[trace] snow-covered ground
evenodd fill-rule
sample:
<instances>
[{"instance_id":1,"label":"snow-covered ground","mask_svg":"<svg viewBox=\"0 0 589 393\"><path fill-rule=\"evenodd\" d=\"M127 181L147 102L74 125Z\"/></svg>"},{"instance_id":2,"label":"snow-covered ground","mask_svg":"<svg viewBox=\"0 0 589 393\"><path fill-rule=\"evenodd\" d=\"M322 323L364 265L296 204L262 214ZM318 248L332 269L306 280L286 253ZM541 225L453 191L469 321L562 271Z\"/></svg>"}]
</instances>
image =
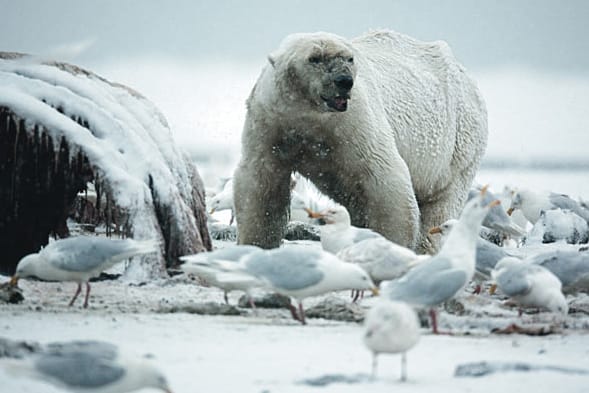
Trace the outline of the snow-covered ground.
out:
<instances>
[{"instance_id":1,"label":"snow-covered ground","mask_svg":"<svg viewBox=\"0 0 589 393\"><path fill-rule=\"evenodd\" d=\"M465 293L461 300L472 312L485 312L486 316L452 316L442 312L442 327L452 327L461 334L453 336L433 336L424 328L421 340L408 356L408 383L399 383L400 356L380 356L377 381L369 381L371 355L362 344L362 325L357 323L310 319L306 327L291 319L287 310L259 310L257 315L248 309L240 316L209 316L168 312L171 306L184 306L205 301L222 302L222 293L217 289L200 287L181 276L168 280L137 287L115 281L94 283L90 308L66 307L75 284L45 283L20 281L27 300L21 305L0 305L0 337L43 342L77 339L93 339L110 341L129 351L154 354L156 362L168 376L174 392L355 392L367 390L373 392L470 392L523 391L546 392L558 391L584 392L589 383L589 375L566 374L556 371L506 372L479 378L458 378L454 376L456 365L472 362L520 362L536 365L589 369L589 317L578 314L568 316L569 327L564 333L541 337L491 335L485 325L506 325L510 322L529 323L551 320L545 315L524 315L523 320L518 320L515 312L490 303L488 294L478 298ZM0 369L1 392L59 392L56 388L31 380L13 377ZM351 383L335 382L322 386L312 386L310 382L318 383L321 378L340 381L347 377ZM477 326L470 335L465 335L469 325ZM233 293L229 301L234 305L239 295ZM341 293L340 297L347 299L348 293ZM313 298L307 306L319 301ZM366 307L372 299L364 299Z\"/></svg>"}]
</instances>

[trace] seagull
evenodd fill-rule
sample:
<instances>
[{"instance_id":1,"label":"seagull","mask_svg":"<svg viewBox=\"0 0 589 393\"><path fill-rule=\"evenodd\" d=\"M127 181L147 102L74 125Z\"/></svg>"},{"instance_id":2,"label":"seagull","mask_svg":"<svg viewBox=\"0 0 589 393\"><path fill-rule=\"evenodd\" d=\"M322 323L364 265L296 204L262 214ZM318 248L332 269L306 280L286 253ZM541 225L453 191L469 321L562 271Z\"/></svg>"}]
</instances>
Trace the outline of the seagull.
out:
<instances>
[{"instance_id":1,"label":"seagull","mask_svg":"<svg viewBox=\"0 0 589 393\"><path fill-rule=\"evenodd\" d=\"M51 343L39 353L34 353L22 359L2 359L1 363L9 373L19 376L33 378L45 381L59 387L73 392L120 393L130 392L144 388L155 388L167 393L171 393L168 383L164 375L151 364L146 358L135 358L120 353L119 349L114 344L98 341L72 341L61 343Z\"/></svg>"},{"instance_id":2,"label":"seagull","mask_svg":"<svg viewBox=\"0 0 589 393\"><path fill-rule=\"evenodd\" d=\"M484 239L479 236L477 239L476 248L475 274L473 278L477 281L477 286L473 292L480 295L481 289L480 283L491 278L491 273L498 261L507 256L513 256L502 247L498 246L495 244ZM439 233L442 237L442 244L444 243L457 221L456 219L450 219L438 226L430 229L429 233L434 234Z\"/></svg>"},{"instance_id":3,"label":"seagull","mask_svg":"<svg viewBox=\"0 0 589 393\"><path fill-rule=\"evenodd\" d=\"M365 270L377 286L383 281L398 278L405 274L409 269L430 256L426 255L418 255L412 250L397 244L388 240L383 237L378 236L373 238L366 239L348 246L337 253L337 255L342 261L356 264ZM360 291L354 297L355 302L360 295Z\"/></svg>"},{"instance_id":4,"label":"seagull","mask_svg":"<svg viewBox=\"0 0 589 393\"><path fill-rule=\"evenodd\" d=\"M589 223L589 210L583 207L576 201L567 195L550 192L537 192L530 190L520 190L514 194L511 205L507 213L510 214L516 209L520 209L526 218L534 225L539 220L542 212L559 208L565 210L570 210Z\"/></svg>"},{"instance_id":5,"label":"seagull","mask_svg":"<svg viewBox=\"0 0 589 393\"><path fill-rule=\"evenodd\" d=\"M556 313L560 313L564 315L568 314L568 305L564 296L561 290L562 285L560 279L547 269L537 264L531 264L513 257L506 257L497 263L492 273L493 280L495 280L497 287L517 304L523 307L534 307L543 308ZM492 286L491 292L495 292L495 286ZM519 314L522 314L521 307Z\"/></svg>"},{"instance_id":6,"label":"seagull","mask_svg":"<svg viewBox=\"0 0 589 393\"><path fill-rule=\"evenodd\" d=\"M231 216L230 220L229 225L232 225L235 217L235 212L233 190L233 179L229 178L225 183L222 190L213 196L210 200L210 207L209 214L212 214L217 211L227 210L230 209L231 211Z\"/></svg>"},{"instance_id":7,"label":"seagull","mask_svg":"<svg viewBox=\"0 0 589 393\"><path fill-rule=\"evenodd\" d=\"M298 311L291 303L290 310L293 318L306 325L302 301L308 297L321 295L329 292L350 289L372 289L376 295L379 291L366 272L356 265L344 262L332 254L322 250L300 245L292 246L252 253L240 258L238 262L229 262L218 260L207 260L193 263L206 267L214 274L217 281L252 287L263 287L298 300Z\"/></svg>"},{"instance_id":8,"label":"seagull","mask_svg":"<svg viewBox=\"0 0 589 393\"><path fill-rule=\"evenodd\" d=\"M525 234L525 230L514 222L504 209L500 203L490 209L482 224L485 227L497 231L505 236L515 237L520 238ZM488 203L499 198L489 191L485 192L485 202ZM469 200L477 196L480 192L480 187L469 190L468 199Z\"/></svg>"},{"instance_id":9,"label":"seagull","mask_svg":"<svg viewBox=\"0 0 589 393\"><path fill-rule=\"evenodd\" d=\"M70 301L69 306L73 305L81 291L82 283L86 283L86 293L83 307L87 309L90 290L89 280L94 277L98 277L100 273L129 258L158 251L158 242L153 240L140 241L131 239L115 239L93 236L77 236L64 239L57 240L49 244L39 252L27 255L20 260L11 281L11 285L16 285L19 279L34 276L41 279L51 281L70 281L77 282L78 286L74 296Z\"/></svg>"},{"instance_id":10,"label":"seagull","mask_svg":"<svg viewBox=\"0 0 589 393\"><path fill-rule=\"evenodd\" d=\"M441 248L439 253L422 262L398 280L382 282L382 289L383 295L392 300L404 301L415 307L430 307L430 315L434 334L438 334L436 311L433 307L450 299L466 286L475 273L476 245L481 224L490 208L498 204L498 199L486 204L485 199L486 187L483 187L479 195L467 202L461 214Z\"/></svg>"},{"instance_id":11,"label":"seagull","mask_svg":"<svg viewBox=\"0 0 589 393\"><path fill-rule=\"evenodd\" d=\"M380 299L367 313L364 323L364 335L363 339L364 343L373 354L372 371L372 379L376 378L377 366L377 356L381 353L401 353L401 381L406 381L407 377L406 364L406 352L414 346L418 341L420 337L419 329L420 323L414 310L406 303Z\"/></svg>"},{"instance_id":12,"label":"seagull","mask_svg":"<svg viewBox=\"0 0 589 393\"><path fill-rule=\"evenodd\" d=\"M351 218L346 208L340 204L318 213L309 209L309 215L314 218L318 218L322 220L325 225L321 226L321 244L323 249L328 252L335 254L347 247L366 239L384 238L382 235L370 229L356 227L351 225Z\"/></svg>"},{"instance_id":13,"label":"seagull","mask_svg":"<svg viewBox=\"0 0 589 393\"><path fill-rule=\"evenodd\" d=\"M527 261L542 266L552 272L562 282L562 291L565 293L574 293L580 291L589 292L589 251L577 251L556 250L543 253L530 257Z\"/></svg>"},{"instance_id":14,"label":"seagull","mask_svg":"<svg viewBox=\"0 0 589 393\"><path fill-rule=\"evenodd\" d=\"M200 277L209 284L223 290L225 303L228 304L228 294L230 291L237 290L245 291L247 293L252 287L250 282L243 283L235 282L225 282L216 280L216 276L215 271L211 271L206 265L217 261L232 262L236 263L244 257L262 250L260 247L249 245L238 245L221 249L210 252L203 252L196 254L183 256L179 259L185 262L180 268L186 273L194 274ZM253 302L248 293L250 305L255 310Z\"/></svg>"}]
</instances>

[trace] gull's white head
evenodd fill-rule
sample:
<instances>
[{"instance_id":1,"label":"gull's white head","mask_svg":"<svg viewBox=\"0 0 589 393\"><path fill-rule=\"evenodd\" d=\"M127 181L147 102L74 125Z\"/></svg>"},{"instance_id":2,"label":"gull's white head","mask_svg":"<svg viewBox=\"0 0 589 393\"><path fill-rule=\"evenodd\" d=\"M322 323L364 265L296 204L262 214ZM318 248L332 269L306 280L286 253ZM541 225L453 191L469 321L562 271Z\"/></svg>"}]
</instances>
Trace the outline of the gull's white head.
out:
<instances>
[{"instance_id":1,"label":"gull's white head","mask_svg":"<svg viewBox=\"0 0 589 393\"><path fill-rule=\"evenodd\" d=\"M318 218L322 219L326 225L351 226L351 219L349 214L347 210L344 206L339 205L328 209L318 214Z\"/></svg>"},{"instance_id":2,"label":"gull's white head","mask_svg":"<svg viewBox=\"0 0 589 393\"><path fill-rule=\"evenodd\" d=\"M35 276L37 272L38 266L41 261L41 256L37 253L33 253L28 255L27 255L20 260L17 266L16 271L12 278L11 282L14 286L17 283L18 279L28 277Z\"/></svg>"},{"instance_id":3,"label":"gull's white head","mask_svg":"<svg viewBox=\"0 0 589 393\"><path fill-rule=\"evenodd\" d=\"M552 312L561 314L567 316L569 307L563 294L559 290L552 293L549 301L546 305L547 309Z\"/></svg>"},{"instance_id":4,"label":"gull's white head","mask_svg":"<svg viewBox=\"0 0 589 393\"><path fill-rule=\"evenodd\" d=\"M457 219L449 219L440 225L436 227L431 228L429 231L430 234L439 234L444 238L448 236L452 229L458 221Z\"/></svg>"}]
</instances>

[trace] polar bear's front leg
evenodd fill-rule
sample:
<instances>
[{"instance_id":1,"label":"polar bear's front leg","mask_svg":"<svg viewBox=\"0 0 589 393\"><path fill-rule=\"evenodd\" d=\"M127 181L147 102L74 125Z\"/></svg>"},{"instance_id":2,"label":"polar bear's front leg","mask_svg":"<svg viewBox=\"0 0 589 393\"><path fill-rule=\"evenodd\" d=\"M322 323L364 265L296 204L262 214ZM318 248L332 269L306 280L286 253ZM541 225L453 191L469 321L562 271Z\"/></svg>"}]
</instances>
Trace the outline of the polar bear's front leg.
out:
<instances>
[{"instance_id":1,"label":"polar bear's front leg","mask_svg":"<svg viewBox=\"0 0 589 393\"><path fill-rule=\"evenodd\" d=\"M255 245L265 248L275 248L279 246L288 220L290 196L290 172L262 160L257 165L253 165L254 160L246 161L242 160L234 175L234 200L238 230L238 243Z\"/></svg>"},{"instance_id":2,"label":"polar bear's front leg","mask_svg":"<svg viewBox=\"0 0 589 393\"><path fill-rule=\"evenodd\" d=\"M393 242L414 249L418 246L420 225L420 211L414 193L409 173L404 164L399 163L396 171L378 176L371 176L365 184L366 189L372 191L366 193L366 199L365 214L368 219L367 226L377 231ZM401 165L406 168L400 170Z\"/></svg>"}]
</instances>

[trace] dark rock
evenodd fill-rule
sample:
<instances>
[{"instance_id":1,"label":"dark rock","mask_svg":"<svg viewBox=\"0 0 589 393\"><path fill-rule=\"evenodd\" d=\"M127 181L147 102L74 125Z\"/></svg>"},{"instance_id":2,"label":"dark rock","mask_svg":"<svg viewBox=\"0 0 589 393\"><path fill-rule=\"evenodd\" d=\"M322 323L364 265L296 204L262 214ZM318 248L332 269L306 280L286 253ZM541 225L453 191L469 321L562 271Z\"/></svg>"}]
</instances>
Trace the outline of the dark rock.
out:
<instances>
[{"instance_id":1,"label":"dark rock","mask_svg":"<svg viewBox=\"0 0 589 393\"><path fill-rule=\"evenodd\" d=\"M240 310L234 306L221 303L208 302L206 303L200 303L180 305L160 307L157 311L159 313L186 313L202 315L221 315L238 316L242 314Z\"/></svg>"},{"instance_id":2,"label":"dark rock","mask_svg":"<svg viewBox=\"0 0 589 393\"><path fill-rule=\"evenodd\" d=\"M237 227L217 222L209 223L208 227L210 235L213 240L230 241L237 241Z\"/></svg>"},{"instance_id":3,"label":"dark rock","mask_svg":"<svg viewBox=\"0 0 589 393\"><path fill-rule=\"evenodd\" d=\"M292 221L287 224L286 230L284 238L290 241L303 240L320 241L320 233L319 229L315 226L301 222L297 221Z\"/></svg>"},{"instance_id":4,"label":"dark rock","mask_svg":"<svg viewBox=\"0 0 589 393\"><path fill-rule=\"evenodd\" d=\"M0 302L12 304L16 304L22 302L24 299L21 289L16 286L11 285L9 282L0 284Z\"/></svg>"},{"instance_id":5,"label":"dark rock","mask_svg":"<svg viewBox=\"0 0 589 393\"><path fill-rule=\"evenodd\" d=\"M266 308L271 309L288 308L291 303L290 298L286 296L274 293L275 294L266 294L259 297L252 297L254 304L257 308ZM248 295L244 295L240 297L238 302L238 306L244 308L250 308L249 299Z\"/></svg>"},{"instance_id":6,"label":"dark rock","mask_svg":"<svg viewBox=\"0 0 589 393\"><path fill-rule=\"evenodd\" d=\"M362 307L355 303L338 298L328 298L305 311L306 318L321 318L329 320L333 320L351 322L363 322L365 315L365 313Z\"/></svg>"},{"instance_id":7,"label":"dark rock","mask_svg":"<svg viewBox=\"0 0 589 393\"><path fill-rule=\"evenodd\" d=\"M463 315L465 312L465 308L463 304L457 300L455 299L450 299L443 304L444 308L444 310L450 314L457 315Z\"/></svg>"},{"instance_id":8,"label":"dark rock","mask_svg":"<svg viewBox=\"0 0 589 393\"><path fill-rule=\"evenodd\" d=\"M546 365L535 365L526 363L514 362L489 362L483 361L458 365L455 370L454 377L480 377L500 372L520 372L543 371L552 371L566 374L589 375L589 370L565 367Z\"/></svg>"},{"instance_id":9,"label":"dark rock","mask_svg":"<svg viewBox=\"0 0 589 393\"><path fill-rule=\"evenodd\" d=\"M372 381L372 377L370 375L364 374L345 375L341 374L330 374L322 376L303 380L297 383L317 387L324 387L336 383L342 383L351 384L364 383Z\"/></svg>"}]
</instances>

